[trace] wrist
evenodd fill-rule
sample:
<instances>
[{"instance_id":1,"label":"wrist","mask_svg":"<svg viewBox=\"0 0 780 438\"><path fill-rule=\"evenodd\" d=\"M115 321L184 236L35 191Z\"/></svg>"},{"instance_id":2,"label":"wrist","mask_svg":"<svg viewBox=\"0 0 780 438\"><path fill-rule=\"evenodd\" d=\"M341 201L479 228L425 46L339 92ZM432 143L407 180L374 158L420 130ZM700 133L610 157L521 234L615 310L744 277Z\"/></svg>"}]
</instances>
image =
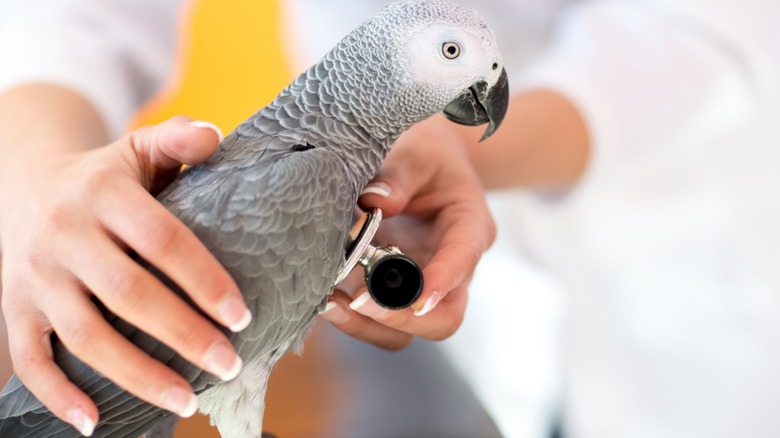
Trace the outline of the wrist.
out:
<instances>
[{"instance_id":1,"label":"wrist","mask_svg":"<svg viewBox=\"0 0 780 438\"><path fill-rule=\"evenodd\" d=\"M482 143L471 141L468 147L471 159L486 188L522 187L540 189L555 189L566 188L576 183L587 163L590 147L590 138L583 118L576 107L563 96L553 90L529 90L512 97L507 114L502 125L491 138Z\"/></svg>"},{"instance_id":2,"label":"wrist","mask_svg":"<svg viewBox=\"0 0 780 438\"><path fill-rule=\"evenodd\" d=\"M107 132L101 118L88 101L74 91L55 85L36 83L17 86L0 93L0 186L0 202L15 192L24 188L25 181L30 181L39 169L68 153L85 150L107 143Z\"/></svg>"},{"instance_id":3,"label":"wrist","mask_svg":"<svg viewBox=\"0 0 780 438\"><path fill-rule=\"evenodd\" d=\"M0 94L0 151L4 158L0 168L14 167L17 159L24 164L24 160L33 160L53 153L82 151L100 146L108 143L107 131L101 117L85 98L73 91L60 86L44 84L26 84L9 89Z\"/></svg>"}]
</instances>

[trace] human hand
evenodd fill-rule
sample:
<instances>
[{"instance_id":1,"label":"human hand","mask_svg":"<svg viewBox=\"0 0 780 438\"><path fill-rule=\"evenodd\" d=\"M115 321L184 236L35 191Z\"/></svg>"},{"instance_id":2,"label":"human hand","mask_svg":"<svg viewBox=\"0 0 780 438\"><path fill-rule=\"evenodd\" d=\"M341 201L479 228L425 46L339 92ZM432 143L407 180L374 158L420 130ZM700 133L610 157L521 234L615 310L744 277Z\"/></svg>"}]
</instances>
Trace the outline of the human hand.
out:
<instances>
[{"instance_id":1,"label":"human hand","mask_svg":"<svg viewBox=\"0 0 780 438\"><path fill-rule=\"evenodd\" d=\"M376 240L397 245L423 268L424 288L419 299L409 308L395 311L382 308L371 299L361 276L352 275L336 288L322 317L352 336L390 350L400 349L409 345L416 336L434 340L446 339L455 332L463 320L467 299L467 287L479 258L495 239L495 226L485 201L482 186L471 164L461 137L449 128L450 122L435 118L416 126L402 136L387 157L379 173L360 198L360 204L364 209L381 208L386 219L382 221Z\"/></svg>"},{"instance_id":2,"label":"human hand","mask_svg":"<svg viewBox=\"0 0 780 438\"><path fill-rule=\"evenodd\" d=\"M108 325L90 299L92 294L118 316L149 333L196 365L226 380L236 375L242 363L224 334L128 256L127 249L133 250L176 282L208 316L236 331L245 328L250 316L236 284L195 235L151 196L167 185L178 173L182 163L197 164L213 154L221 135L213 125L178 117L161 124L137 130L111 145L84 152L35 157L35 164L18 169L14 175L3 175L0 193L0 243L3 256L2 269L3 310L10 335L10 349L15 372L35 396L57 416L88 436L97 422L98 412L92 400L70 381L52 360L50 336L54 331L71 352L106 377L143 400L183 416L193 415L197 401L186 379L148 356Z\"/></svg>"}]
</instances>

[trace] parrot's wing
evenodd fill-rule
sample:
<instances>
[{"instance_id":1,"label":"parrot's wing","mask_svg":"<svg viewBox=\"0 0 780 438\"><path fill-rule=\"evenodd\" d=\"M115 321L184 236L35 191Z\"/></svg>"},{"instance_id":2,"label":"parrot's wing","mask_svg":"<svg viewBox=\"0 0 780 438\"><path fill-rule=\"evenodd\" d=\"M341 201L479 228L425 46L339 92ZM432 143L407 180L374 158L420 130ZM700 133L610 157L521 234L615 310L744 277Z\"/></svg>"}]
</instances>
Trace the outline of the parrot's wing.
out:
<instances>
[{"instance_id":1,"label":"parrot's wing","mask_svg":"<svg viewBox=\"0 0 780 438\"><path fill-rule=\"evenodd\" d=\"M231 274L242 292L253 315L253 322L246 330L230 336L240 355L247 361L272 351L301 332L317 312L317 308L333 288L338 270L344 264L344 244L352 213L358 194L347 177L347 164L329 148L273 137L264 142L265 151L255 163L245 161L230 163L235 169L225 172L224 161L214 167L207 166L193 170L192 181L181 181L194 196L178 190L173 198L165 198L173 212L181 209L180 218L189 225ZM212 181L206 183L210 193L195 188L215 177L210 174L223 175L220 182ZM213 196L214 189L231 193L225 197ZM241 148L254 148L253 144L244 143Z\"/></svg>"},{"instance_id":2,"label":"parrot's wing","mask_svg":"<svg viewBox=\"0 0 780 438\"><path fill-rule=\"evenodd\" d=\"M0 418L14 417L29 412L34 412L37 410L44 410L43 406L24 386L15 373L3 389L2 393L3 403L0 404Z\"/></svg>"},{"instance_id":3,"label":"parrot's wing","mask_svg":"<svg viewBox=\"0 0 780 438\"><path fill-rule=\"evenodd\" d=\"M97 436L112 437L136 437L144 432L147 424L152 425L169 414L149 404L142 402L109 381L71 354L55 336L52 345L55 360L71 381L87 393L99 407L101 414L101 430ZM20 438L74 438L81 437L80 433L70 425L58 419L41 404L14 375L4 389L0 401L0 436ZM138 418L145 418L143 423L133 422Z\"/></svg>"}]
</instances>

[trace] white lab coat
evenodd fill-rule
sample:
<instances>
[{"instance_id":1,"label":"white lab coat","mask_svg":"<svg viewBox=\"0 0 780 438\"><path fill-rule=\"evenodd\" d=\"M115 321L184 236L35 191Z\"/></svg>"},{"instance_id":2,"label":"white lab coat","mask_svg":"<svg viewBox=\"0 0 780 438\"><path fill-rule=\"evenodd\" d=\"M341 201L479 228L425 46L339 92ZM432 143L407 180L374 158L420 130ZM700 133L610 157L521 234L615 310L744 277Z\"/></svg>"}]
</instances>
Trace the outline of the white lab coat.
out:
<instances>
[{"instance_id":1,"label":"white lab coat","mask_svg":"<svg viewBox=\"0 0 780 438\"><path fill-rule=\"evenodd\" d=\"M498 34L515 91L546 86L568 97L583 112L592 140L592 155L582 180L565 193L504 193L494 199L501 237L476 276L466 323L447 348L507 437L542 436L560 387L567 437L719 437L780 435L780 312L780 202L774 192L780 185L780 5L776 0L723 0L463 1L481 9ZM171 69L173 28L181 1L64 0L19 2L0 0L0 89L22 81L48 80L74 87L94 102L116 135L141 101L157 89ZM288 4L300 40L288 39L308 62L384 2L301 1ZM550 345L560 339L560 355Z\"/></svg>"}]
</instances>

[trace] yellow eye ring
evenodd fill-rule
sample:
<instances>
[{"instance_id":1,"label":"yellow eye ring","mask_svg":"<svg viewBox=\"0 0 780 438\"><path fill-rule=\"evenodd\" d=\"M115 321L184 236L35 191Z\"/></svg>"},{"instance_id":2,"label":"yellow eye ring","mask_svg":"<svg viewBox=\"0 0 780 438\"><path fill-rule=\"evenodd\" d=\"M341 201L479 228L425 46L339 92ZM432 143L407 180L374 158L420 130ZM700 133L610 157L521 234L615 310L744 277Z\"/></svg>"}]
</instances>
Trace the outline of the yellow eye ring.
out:
<instances>
[{"instance_id":1,"label":"yellow eye ring","mask_svg":"<svg viewBox=\"0 0 780 438\"><path fill-rule=\"evenodd\" d=\"M449 41L442 44L442 53L445 58L451 60L455 59L459 57L461 53L461 45L453 41Z\"/></svg>"}]
</instances>

